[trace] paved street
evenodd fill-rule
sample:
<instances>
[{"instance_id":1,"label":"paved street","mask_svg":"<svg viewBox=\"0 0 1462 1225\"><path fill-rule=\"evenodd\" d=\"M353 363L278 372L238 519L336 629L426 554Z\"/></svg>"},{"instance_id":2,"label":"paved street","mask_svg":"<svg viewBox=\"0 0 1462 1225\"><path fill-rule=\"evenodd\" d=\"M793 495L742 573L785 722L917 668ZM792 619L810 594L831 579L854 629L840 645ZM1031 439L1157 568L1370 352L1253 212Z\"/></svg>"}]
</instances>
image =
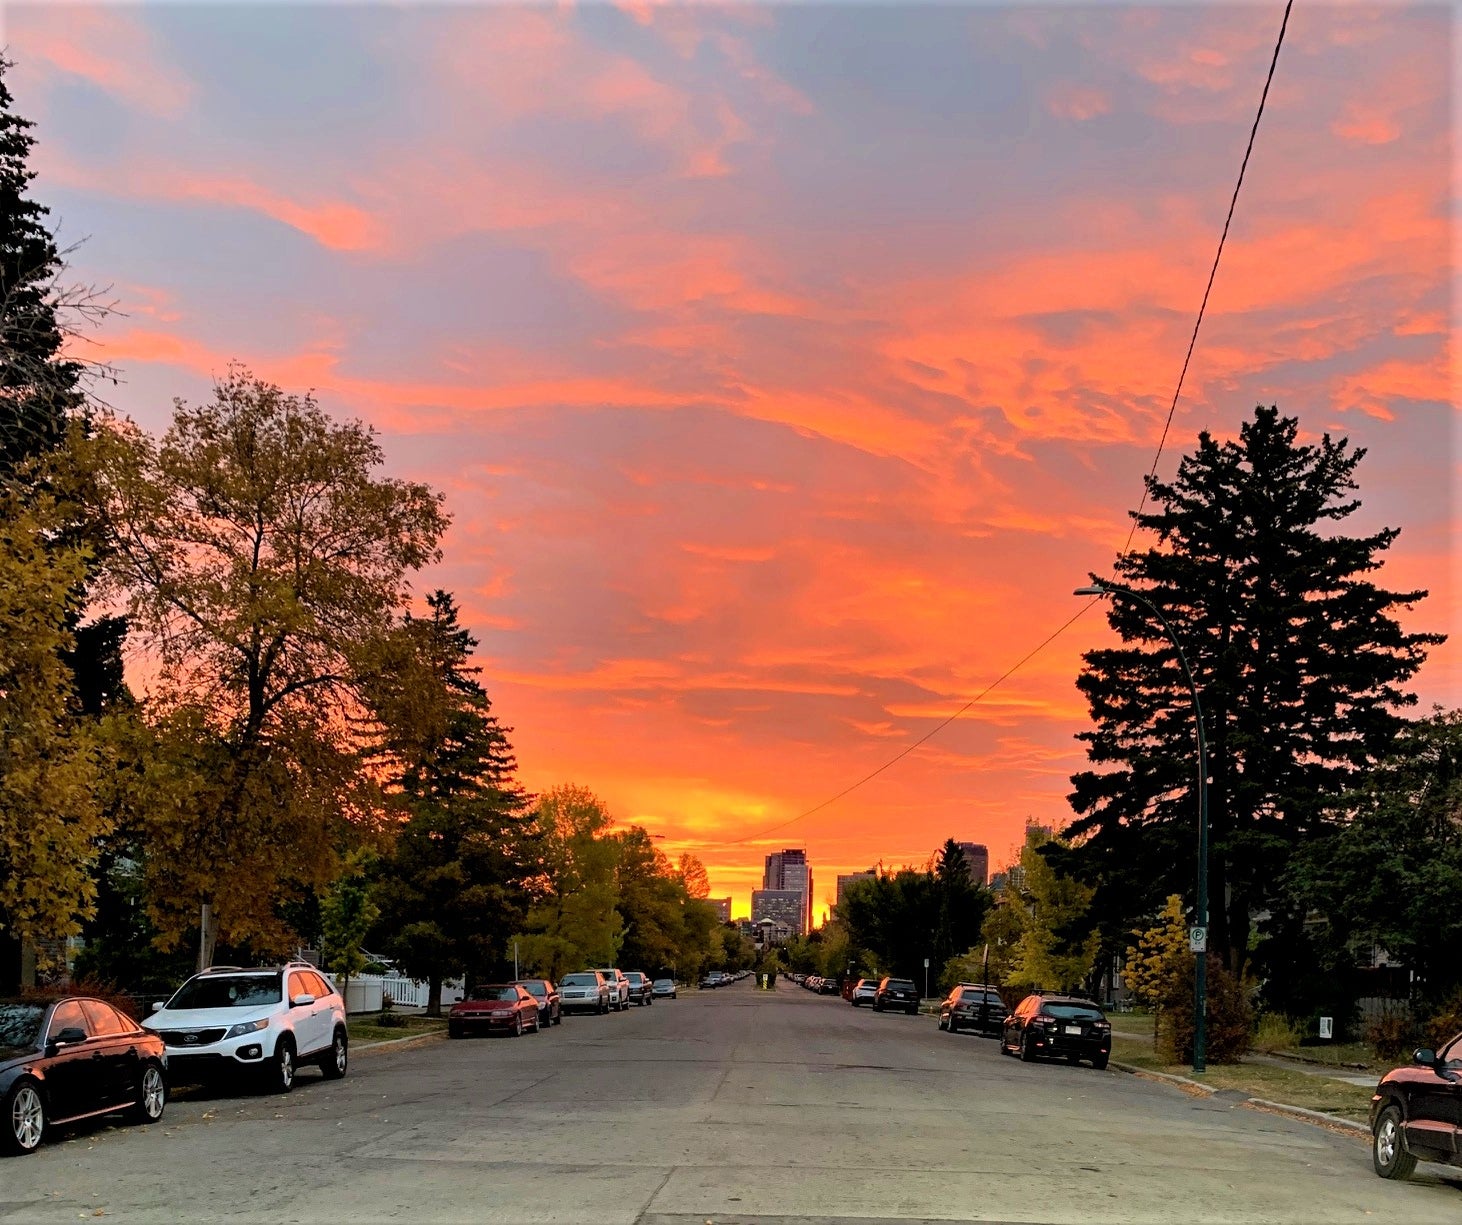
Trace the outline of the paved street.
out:
<instances>
[{"instance_id":1,"label":"paved street","mask_svg":"<svg viewBox=\"0 0 1462 1225\"><path fill-rule=\"evenodd\" d=\"M747 982L605 1017L576 1018L540 1035L448 1042L358 1055L345 1082L326 1083L310 1070L288 1097L187 1096L174 1102L159 1127L94 1126L27 1158L0 1161L0 1220L70 1222L103 1214L110 1220L597 1222L693 1223L924 1220L1039 1222L1455 1222L1462 1218L1462 1176L1424 1172L1414 1185L1390 1185L1373 1176L1364 1142L1218 1100L1198 1100L1125 1074L1000 1058L993 1040L940 1033L932 1018L880 1015L783 984L773 996Z\"/></svg>"}]
</instances>

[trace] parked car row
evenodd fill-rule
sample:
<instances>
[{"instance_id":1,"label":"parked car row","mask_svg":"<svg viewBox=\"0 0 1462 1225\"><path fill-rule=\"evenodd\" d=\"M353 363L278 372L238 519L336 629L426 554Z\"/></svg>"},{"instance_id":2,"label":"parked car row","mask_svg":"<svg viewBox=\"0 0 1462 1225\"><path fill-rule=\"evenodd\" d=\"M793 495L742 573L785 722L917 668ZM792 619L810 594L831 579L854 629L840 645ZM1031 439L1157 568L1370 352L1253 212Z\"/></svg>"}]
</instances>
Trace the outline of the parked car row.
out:
<instances>
[{"instance_id":1,"label":"parked car row","mask_svg":"<svg viewBox=\"0 0 1462 1225\"><path fill-rule=\"evenodd\" d=\"M584 970L565 975L556 986L548 979L530 979L507 983L488 984L475 988L465 1000L453 1005L448 1018L448 1035L453 1038L464 1037L471 1033L498 1030L518 1035L561 1023L564 1014L572 1012L604 1013L627 1010L631 1005L650 1006L656 998L676 998L677 990L673 979L652 980L640 971L625 972L614 966Z\"/></svg>"},{"instance_id":2,"label":"parked car row","mask_svg":"<svg viewBox=\"0 0 1462 1225\"><path fill-rule=\"evenodd\" d=\"M830 994L835 995L839 993L839 987L837 979L815 975L804 975L798 974L793 976L794 981L805 988L817 994Z\"/></svg>"},{"instance_id":3,"label":"parked car row","mask_svg":"<svg viewBox=\"0 0 1462 1225\"><path fill-rule=\"evenodd\" d=\"M140 1022L106 1001L86 996L34 996L0 1002L0 1145L15 1153L33 1153L53 1127L120 1111L136 1122L153 1123L163 1116L171 1085L207 1079L224 1072L244 1075L261 1087L287 1093L301 1064L316 1064L326 1077L343 1078L348 1068L349 1044L343 999L326 976L304 962L266 968L213 967L188 979L168 1000L153 1003L151 1014Z\"/></svg>"},{"instance_id":4,"label":"parked car row","mask_svg":"<svg viewBox=\"0 0 1462 1225\"><path fill-rule=\"evenodd\" d=\"M743 970L732 972L717 970L712 970L703 975L698 985L704 989L713 989L740 981L750 976L751 971Z\"/></svg>"}]
</instances>

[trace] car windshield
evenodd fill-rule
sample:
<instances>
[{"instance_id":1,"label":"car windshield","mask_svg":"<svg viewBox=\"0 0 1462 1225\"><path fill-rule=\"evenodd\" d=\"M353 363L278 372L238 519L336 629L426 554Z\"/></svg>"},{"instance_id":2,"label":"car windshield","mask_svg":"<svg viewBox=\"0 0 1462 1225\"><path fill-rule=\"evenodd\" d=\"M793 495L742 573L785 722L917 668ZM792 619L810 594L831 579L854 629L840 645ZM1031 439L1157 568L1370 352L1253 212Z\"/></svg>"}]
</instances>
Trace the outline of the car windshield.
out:
<instances>
[{"instance_id":1,"label":"car windshield","mask_svg":"<svg viewBox=\"0 0 1462 1225\"><path fill-rule=\"evenodd\" d=\"M45 1012L45 1005L34 1003L0 1003L0 1049L17 1050L33 1050L38 1045L41 1025Z\"/></svg>"},{"instance_id":2,"label":"car windshield","mask_svg":"<svg viewBox=\"0 0 1462 1225\"><path fill-rule=\"evenodd\" d=\"M516 988L512 986L491 985L474 989L471 998L475 1000L490 1001L516 1001L518 997Z\"/></svg>"},{"instance_id":3,"label":"car windshield","mask_svg":"<svg viewBox=\"0 0 1462 1225\"><path fill-rule=\"evenodd\" d=\"M668 987L673 986L673 981L669 979L659 979L654 981L653 986L658 987Z\"/></svg>"},{"instance_id":4,"label":"car windshield","mask_svg":"<svg viewBox=\"0 0 1462 1225\"><path fill-rule=\"evenodd\" d=\"M541 997L546 996L547 992L543 983L539 981L530 981L522 984L525 990L536 997Z\"/></svg>"},{"instance_id":5,"label":"car windshield","mask_svg":"<svg viewBox=\"0 0 1462 1225\"><path fill-rule=\"evenodd\" d=\"M887 984L887 990L913 990L914 986L912 982L908 980L900 980L890 979Z\"/></svg>"},{"instance_id":6,"label":"car windshield","mask_svg":"<svg viewBox=\"0 0 1462 1225\"><path fill-rule=\"evenodd\" d=\"M645 980L642 974L635 972L629 972L626 976L629 981L637 985L641 984Z\"/></svg>"},{"instance_id":7,"label":"car windshield","mask_svg":"<svg viewBox=\"0 0 1462 1225\"><path fill-rule=\"evenodd\" d=\"M1042 1011L1055 1018L1065 1020L1085 1020L1094 1021L1103 1019L1103 1014L1095 1006L1068 1002L1048 1002L1042 1005Z\"/></svg>"},{"instance_id":8,"label":"car windshield","mask_svg":"<svg viewBox=\"0 0 1462 1225\"><path fill-rule=\"evenodd\" d=\"M595 975L586 973L574 973L566 976L561 980L561 986L594 986L598 983Z\"/></svg>"},{"instance_id":9,"label":"car windshield","mask_svg":"<svg viewBox=\"0 0 1462 1225\"><path fill-rule=\"evenodd\" d=\"M278 972L265 974L220 976L201 975L189 980L174 995L167 1006L170 1010L199 1010L255 1007L278 1003L282 998L282 976Z\"/></svg>"}]
</instances>

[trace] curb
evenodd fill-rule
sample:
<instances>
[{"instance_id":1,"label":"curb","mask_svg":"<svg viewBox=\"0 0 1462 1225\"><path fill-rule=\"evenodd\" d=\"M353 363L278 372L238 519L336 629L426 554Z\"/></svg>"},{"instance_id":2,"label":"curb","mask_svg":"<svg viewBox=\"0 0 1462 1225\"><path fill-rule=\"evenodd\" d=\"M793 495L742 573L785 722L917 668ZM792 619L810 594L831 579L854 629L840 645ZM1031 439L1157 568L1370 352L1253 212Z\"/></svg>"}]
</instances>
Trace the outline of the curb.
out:
<instances>
[{"instance_id":1,"label":"curb","mask_svg":"<svg viewBox=\"0 0 1462 1225\"><path fill-rule=\"evenodd\" d=\"M446 1030L442 1029L395 1039L351 1044L351 1054L357 1055L389 1048L399 1047L409 1044L424 1044L446 1038Z\"/></svg>"},{"instance_id":2,"label":"curb","mask_svg":"<svg viewBox=\"0 0 1462 1225\"><path fill-rule=\"evenodd\" d=\"M1210 1096L1217 1092L1214 1087L1194 1080L1171 1074L1155 1071L1111 1059L1109 1066L1123 1072L1141 1078L1173 1085L1191 1093L1196 1093L1202 1096Z\"/></svg>"},{"instance_id":3,"label":"curb","mask_svg":"<svg viewBox=\"0 0 1462 1225\"><path fill-rule=\"evenodd\" d=\"M1294 1117L1300 1120L1334 1129L1339 1129L1359 1136L1370 1137L1370 1129L1367 1125L1338 1116L1259 1098L1251 1097L1243 1104L1250 1108Z\"/></svg>"},{"instance_id":4,"label":"curb","mask_svg":"<svg viewBox=\"0 0 1462 1225\"><path fill-rule=\"evenodd\" d=\"M1257 1097L1247 1097L1241 1105L1254 1110L1274 1113L1356 1136L1369 1137L1371 1129L1367 1125L1342 1117ZM1213 1087L1191 1079L1143 1068L1113 1060L1109 1066L1127 1074L1161 1083L1167 1083L1184 1091L1207 1097L1219 1091Z\"/></svg>"}]
</instances>

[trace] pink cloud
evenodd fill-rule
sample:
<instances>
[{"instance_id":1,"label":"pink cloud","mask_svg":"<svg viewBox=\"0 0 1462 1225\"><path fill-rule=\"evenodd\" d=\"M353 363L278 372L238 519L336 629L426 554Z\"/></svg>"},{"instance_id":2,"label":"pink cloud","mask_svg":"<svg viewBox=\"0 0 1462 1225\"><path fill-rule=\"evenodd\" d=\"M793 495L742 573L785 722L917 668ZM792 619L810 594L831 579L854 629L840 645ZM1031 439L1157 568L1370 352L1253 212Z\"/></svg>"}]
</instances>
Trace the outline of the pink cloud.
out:
<instances>
[{"instance_id":1,"label":"pink cloud","mask_svg":"<svg viewBox=\"0 0 1462 1225\"><path fill-rule=\"evenodd\" d=\"M125 8L97 5L68 4L54 7L13 5L7 15L9 49L33 76L35 64L47 64L60 75L83 80L150 114L173 118L183 115L196 95L196 86L176 65L166 61L144 23Z\"/></svg>"}]
</instances>

